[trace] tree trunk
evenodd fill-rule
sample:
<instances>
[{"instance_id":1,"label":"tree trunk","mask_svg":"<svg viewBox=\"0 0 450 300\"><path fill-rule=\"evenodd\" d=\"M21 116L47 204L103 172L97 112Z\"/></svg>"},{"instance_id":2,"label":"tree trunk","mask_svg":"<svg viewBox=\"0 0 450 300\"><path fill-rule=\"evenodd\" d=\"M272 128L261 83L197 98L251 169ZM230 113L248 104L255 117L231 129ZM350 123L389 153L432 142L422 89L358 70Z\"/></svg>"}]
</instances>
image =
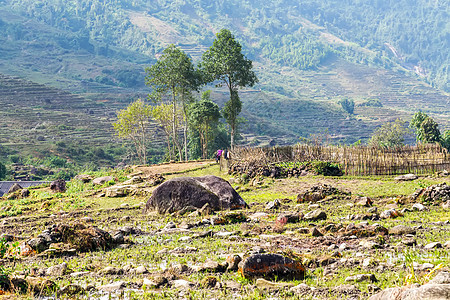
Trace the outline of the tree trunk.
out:
<instances>
[{"instance_id":1,"label":"tree trunk","mask_svg":"<svg viewBox=\"0 0 450 300\"><path fill-rule=\"evenodd\" d=\"M177 136L177 132L176 117L177 117L176 110L176 104L175 91L175 87L172 87L172 93L173 111L173 116L172 120L173 124L173 139L174 143L177 148L179 155L179 161L182 161L182 153L181 148L178 142Z\"/></svg>"}]
</instances>

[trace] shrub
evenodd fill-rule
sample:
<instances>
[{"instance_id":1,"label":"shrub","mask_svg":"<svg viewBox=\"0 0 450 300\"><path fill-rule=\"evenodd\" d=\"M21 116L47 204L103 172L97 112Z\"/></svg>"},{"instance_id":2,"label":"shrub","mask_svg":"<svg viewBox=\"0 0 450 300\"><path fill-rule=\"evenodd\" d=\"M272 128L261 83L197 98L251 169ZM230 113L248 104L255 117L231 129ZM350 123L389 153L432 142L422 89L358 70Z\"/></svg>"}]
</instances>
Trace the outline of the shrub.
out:
<instances>
[{"instance_id":1,"label":"shrub","mask_svg":"<svg viewBox=\"0 0 450 300\"><path fill-rule=\"evenodd\" d=\"M343 174L340 164L322 161L316 161L314 162L313 163L313 167L315 171L318 175L331 176L342 176Z\"/></svg>"},{"instance_id":2,"label":"shrub","mask_svg":"<svg viewBox=\"0 0 450 300\"><path fill-rule=\"evenodd\" d=\"M337 102L342 106L342 107L344 110L350 114L353 114L354 112L355 103L354 102L352 99L344 98L343 98Z\"/></svg>"}]
</instances>

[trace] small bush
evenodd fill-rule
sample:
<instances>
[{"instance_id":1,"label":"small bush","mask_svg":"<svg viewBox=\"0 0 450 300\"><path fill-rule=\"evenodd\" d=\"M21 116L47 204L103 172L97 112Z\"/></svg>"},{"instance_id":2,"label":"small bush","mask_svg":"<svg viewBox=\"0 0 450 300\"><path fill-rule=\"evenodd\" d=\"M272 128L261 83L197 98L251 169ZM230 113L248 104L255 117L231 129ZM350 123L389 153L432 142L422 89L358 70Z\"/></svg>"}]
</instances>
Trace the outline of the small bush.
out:
<instances>
[{"instance_id":1,"label":"small bush","mask_svg":"<svg viewBox=\"0 0 450 300\"><path fill-rule=\"evenodd\" d=\"M315 171L318 175L331 176L342 176L343 174L341 167L339 164L335 163L320 161L315 161L317 162L313 162L313 167Z\"/></svg>"}]
</instances>

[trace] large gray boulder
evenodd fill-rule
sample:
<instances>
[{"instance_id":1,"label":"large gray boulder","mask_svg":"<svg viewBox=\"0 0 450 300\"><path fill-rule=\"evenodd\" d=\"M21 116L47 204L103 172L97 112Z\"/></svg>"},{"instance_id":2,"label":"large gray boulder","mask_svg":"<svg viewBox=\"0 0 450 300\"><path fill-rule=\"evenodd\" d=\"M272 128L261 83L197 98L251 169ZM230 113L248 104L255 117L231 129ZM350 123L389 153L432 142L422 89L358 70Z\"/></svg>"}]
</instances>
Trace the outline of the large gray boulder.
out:
<instances>
[{"instance_id":1,"label":"large gray boulder","mask_svg":"<svg viewBox=\"0 0 450 300\"><path fill-rule=\"evenodd\" d=\"M146 210L155 209L160 213L172 213L180 210L186 207L191 206L201 208L208 203L210 207L214 210L239 209L249 207L240 196L232 187L229 182L216 176L209 175L201 177L187 177L175 178L165 182L156 188L146 205Z\"/></svg>"}]
</instances>

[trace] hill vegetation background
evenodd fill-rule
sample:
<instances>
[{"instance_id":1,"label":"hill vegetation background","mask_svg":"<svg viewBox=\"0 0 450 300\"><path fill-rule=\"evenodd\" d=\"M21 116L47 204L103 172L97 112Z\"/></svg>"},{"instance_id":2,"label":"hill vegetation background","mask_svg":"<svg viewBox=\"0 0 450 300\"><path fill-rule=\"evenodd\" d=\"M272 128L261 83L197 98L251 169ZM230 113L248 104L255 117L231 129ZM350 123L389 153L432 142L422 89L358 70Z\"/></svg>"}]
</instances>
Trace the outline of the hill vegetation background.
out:
<instances>
[{"instance_id":1,"label":"hill vegetation background","mask_svg":"<svg viewBox=\"0 0 450 300\"><path fill-rule=\"evenodd\" d=\"M253 145L286 144L315 135L326 135L333 143L350 143L368 139L376 128L387 121L399 118L409 120L414 112L421 110L433 117L443 130L449 129L450 101L448 95L450 32L448 3L443 0L356 1L318 0L292 1L196 1L192 0L168 1L115 0L105 1L79 0L62 1L0 0L0 74L0 100L5 108L1 113L0 135L4 156L14 155L38 157L50 150L56 157L82 164L93 160L105 164L114 164L127 157L127 150L114 138L111 124L115 119L115 111L138 98L145 98L150 91L144 85L144 68L154 63L165 47L174 42L197 62L203 53L212 43L215 33L224 28L230 29L240 42L247 57L253 61L260 82L256 87L239 92L243 103L243 116L248 120L242 130L245 143ZM222 107L227 98L225 90L211 86L211 98ZM156 130L152 149L154 162L161 159L161 140ZM343 98L351 98L356 104L353 115L345 111L338 103Z\"/></svg>"}]
</instances>

